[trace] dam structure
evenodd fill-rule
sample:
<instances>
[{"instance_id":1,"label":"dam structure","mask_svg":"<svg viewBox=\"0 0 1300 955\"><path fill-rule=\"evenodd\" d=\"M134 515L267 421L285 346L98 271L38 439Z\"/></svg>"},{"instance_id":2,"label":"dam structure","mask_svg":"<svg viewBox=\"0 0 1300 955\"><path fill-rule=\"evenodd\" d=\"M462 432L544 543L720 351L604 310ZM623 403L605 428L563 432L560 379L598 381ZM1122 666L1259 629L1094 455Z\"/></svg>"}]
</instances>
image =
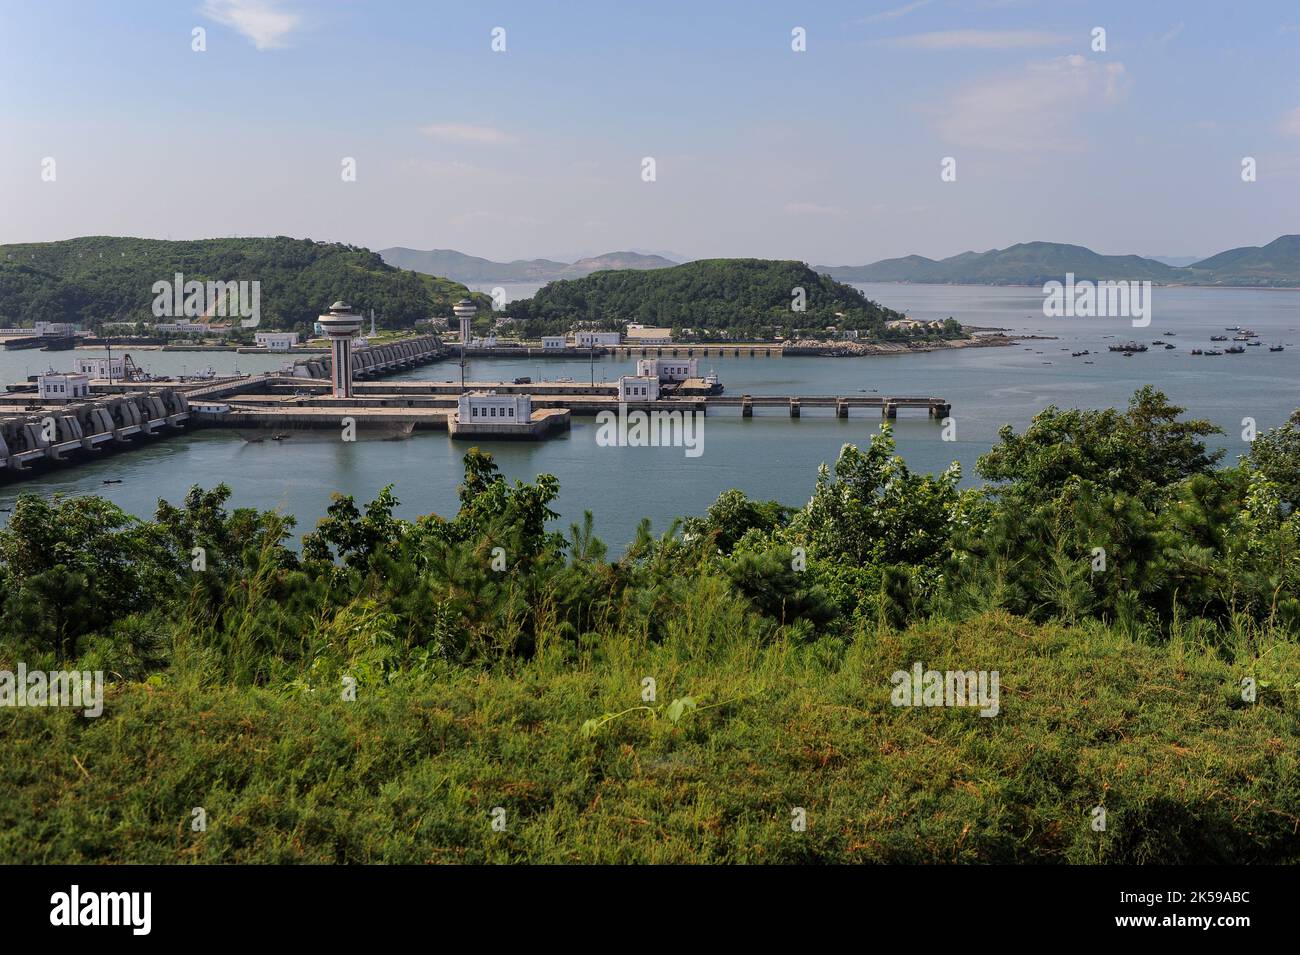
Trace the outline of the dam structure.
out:
<instances>
[{"instance_id":1,"label":"dam structure","mask_svg":"<svg viewBox=\"0 0 1300 955\"><path fill-rule=\"evenodd\" d=\"M331 354L302 357L279 371L202 380L96 379L72 373L57 373L10 385L0 396L0 480L33 476L52 466L75 463L194 428L225 428L240 431L247 440L282 439L299 430L368 432L371 437L401 438L420 430L444 431L450 438L482 441L543 439L568 430L573 417L637 411L707 414L730 413L746 419L775 411L797 419L816 409L842 419L868 410L889 421L905 410L924 411L934 420L947 419L952 405L941 397L918 395L728 395L716 375L699 375L698 357L645 357L616 381L585 384L572 381L494 381L372 380L449 357L451 353L437 335L420 335L369 346L353 343L362 321L344 302L335 302L319 321L331 339Z\"/></svg>"}]
</instances>

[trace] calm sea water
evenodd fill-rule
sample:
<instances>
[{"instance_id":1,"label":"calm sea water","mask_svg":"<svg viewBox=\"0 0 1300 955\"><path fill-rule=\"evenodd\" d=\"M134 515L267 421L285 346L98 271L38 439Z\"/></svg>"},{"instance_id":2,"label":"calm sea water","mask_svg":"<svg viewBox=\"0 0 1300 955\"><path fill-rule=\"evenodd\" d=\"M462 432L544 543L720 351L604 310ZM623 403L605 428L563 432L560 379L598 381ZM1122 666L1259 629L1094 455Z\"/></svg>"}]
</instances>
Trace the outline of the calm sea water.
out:
<instances>
[{"instance_id":1,"label":"calm sea water","mask_svg":"<svg viewBox=\"0 0 1300 955\"><path fill-rule=\"evenodd\" d=\"M956 459L972 483L974 460L993 443L1002 424L1023 427L1044 406L1101 407L1124 404L1135 388L1154 383L1195 416L1208 418L1228 432L1217 442L1235 456L1248 448L1240 438L1243 417L1253 417L1261 430L1279 425L1300 405L1300 296L1298 292L1200 289L1155 289L1152 325L1135 330L1127 319L1044 319L1039 289L942 286L864 285L869 297L922 319L953 317L968 325L1006 327L1019 333L1058 336L1017 346L853 359L795 358L728 358L708 361L731 394L932 394L952 402L958 441L941 441L942 426L917 411L902 411L894 426L900 449L914 470L939 471ZM571 433L540 443L485 442L508 477L527 481L546 471L560 478L560 529L591 510L598 533L616 549L629 541L641 516L662 532L675 516L699 514L727 487L798 506L807 500L820 462L833 460L844 442L865 443L879 425L878 413L863 411L839 420L828 410L807 410L795 421L782 409L761 409L747 421L735 409L710 415L704 423L702 456L688 459L680 448L610 448L597 446L595 420L576 417ZM235 505L280 509L298 516L300 530L315 524L336 491L368 501L384 484L395 484L403 516L454 512L464 446L441 433L418 433L408 440L342 442L332 433L296 433L287 441L246 444L235 432L213 430L160 442L136 451L50 473L35 480L0 485L0 507L7 507L18 492L102 494L137 515L150 516L159 497L175 501L192 485L230 484ZM588 381L593 371L587 360L500 360L471 361L466 376L481 380L561 377ZM283 363L277 356L142 352L133 356L156 373L196 370L211 363L219 372L270 370ZM1190 351L1233 324L1253 328L1265 342L1288 345L1281 354L1250 347L1243 355L1191 356ZM0 352L0 380L15 380L53 365L70 367L72 353ZM1106 345L1131 338L1146 343L1169 340L1177 349L1156 348L1129 358L1106 351ZM596 360L595 380L612 379L631 370L632 360ZM414 370L408 378L458 379L459 367L446 363ZM516 298L535 287L509 287ZM1086 349L1094 354L1076 360L1070 353Z\"/></svg>"}]
</instances>

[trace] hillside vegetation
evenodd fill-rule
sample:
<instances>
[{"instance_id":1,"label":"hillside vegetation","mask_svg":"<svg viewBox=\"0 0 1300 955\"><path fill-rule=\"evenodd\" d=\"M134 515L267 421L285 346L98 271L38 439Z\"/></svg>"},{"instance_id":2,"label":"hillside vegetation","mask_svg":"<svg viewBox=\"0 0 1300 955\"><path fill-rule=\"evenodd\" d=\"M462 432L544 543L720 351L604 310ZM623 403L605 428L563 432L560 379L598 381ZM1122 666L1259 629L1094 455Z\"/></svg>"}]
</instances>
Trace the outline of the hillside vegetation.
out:
<instances>
[{"instance_id":1,"label":"hillside vegetation","mask_svg":"<svg viewBox=\"0 0 1300 955\"><path fill-rule=\"evenodd\" d=\"M379 327L411 328L418 319L451 316L451 305L469 291L461 284L389 266L375 253L360 247L283 237L177 241L108 237L84 237L61 242L0 245L0 324L13 325L38 321L81 321L86 328L107 321L153 322L154 282L172 283L177 272L187 281L260 281L261 327L309 330L318 315L339 298L367 314L374 308Z\"/></svg>"},{"instance_id":2,"label":"hillside vegetation","mask_svg":"<svg viewBox=\"0 0 1300 955\"><path fill-rule=\"evenodd\" d=\"M297 550L288 545L293 520L272 512L226 511L229 489L198 490L141 523L103 499L21 496L0 536L0 668L104 670L111 682L102 717L56 709L12 708L0 713L0 858L21 862L682 862L686 861L1300 863L1300 419L1260 436L1242 462L1223 468L1202 440L1215 431L1143 388L1123 410L1044 410L1023 433L1008 428L977 466L987 485L959 491L959 470L916 475L896 453L888 424L862 448L846 444L802 508L725 491L708 511L655 539L644 526L628 552L611 560L588 520L562 536L547 527L560 486L552 475L513 484L476 448L467 453L458 514L399 521L389 489L364 506L341 496ZM936 670L999 672L1000 704L992 717L966 706L896 706L894 677L917 664Z\"/></svg>"},{"instance_id":3,"label":"hillside vegetation","mask_svg":"<svg viewBox=\"0 0 1300 955\"><path fill-rule=\"evenodd\" d=\"M742 336L769 337L774 332L835 326L882 334L885 321L903 316L865 298L859 291L817 273L800 262L752 259L709 259L653 270L602 271L580 280L552 282L531 298L511 303L508 311L530 335L561 332L577 321L608 329L620 329L627 322L675 328L723 330ZM804 311L795 311L796 289L802 289Z\"/></svg>"}]
</instances>

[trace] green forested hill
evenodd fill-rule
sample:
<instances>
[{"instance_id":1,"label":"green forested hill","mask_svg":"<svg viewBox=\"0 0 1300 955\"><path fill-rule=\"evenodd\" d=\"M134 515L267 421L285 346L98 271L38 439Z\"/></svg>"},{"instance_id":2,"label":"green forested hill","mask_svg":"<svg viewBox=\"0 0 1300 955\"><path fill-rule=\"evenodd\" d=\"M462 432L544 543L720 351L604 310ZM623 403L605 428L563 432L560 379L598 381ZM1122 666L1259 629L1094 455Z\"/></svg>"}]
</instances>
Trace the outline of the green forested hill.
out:
<instances>
[{"instance_id":1,"label":"green forested hill","mask_svg":"<svg viewBox=\"0 0 1300 955\"><path fill-rule=\"evenodd\" d=\"M89 327L104 321L157 321L151 310L156 281L172 282L177 272L187 281L259 281L262 328L307 327L332 301L343 299L365 313L374 308L380 327L409 328L417 319L450 315L452 302L469 294L465 286L448 280L398 269L385 263L376 252L354 246L285 237L212 239L180 241L98 236L47 243L0 245L0 325L28 324L34 321L79 321Z\"/></svg>"},{"instance_id":2,"label":"green forested hill","mask_svg":"<svg viewBox=\"0 0 1300 955\"><path fill-rule=\"evenodd\" d=\"M563 330L578 321L596 323L612 330L629 321L656 326L722 329L756 335L775 328L821 329L829 325L866 330L880 330L886 320L901 318L900 314L866 299L859 291L814 271L801 262L753 259L707 259L655 270L601 271L581 279L550 283L531 298L512 303L509 311L532 334ZM797 313L793 308L795 289L804 290L805 310Z\"/></svg>"}]
</instances>

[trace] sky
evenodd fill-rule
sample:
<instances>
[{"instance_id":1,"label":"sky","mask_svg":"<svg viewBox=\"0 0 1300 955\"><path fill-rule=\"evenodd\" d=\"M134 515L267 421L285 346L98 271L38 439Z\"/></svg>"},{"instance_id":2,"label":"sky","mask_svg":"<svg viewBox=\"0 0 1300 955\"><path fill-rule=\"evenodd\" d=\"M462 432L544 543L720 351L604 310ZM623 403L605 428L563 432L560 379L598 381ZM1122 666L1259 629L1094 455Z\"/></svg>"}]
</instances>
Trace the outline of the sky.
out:
<instances>
[{"instance_id":1,"label":"sky","mask_svg":"<svg viewBox=\"0 0 1300 955\"><path fill-rule=\"evenodd\" d=\"M1300 231L1300 7L1293 0L1076 2L1072 0L978 0L601 2L538 0L516 3L365 0L0 0L0 244L103 234L167 238L286 235L380 247L449 248L494 259L561 258L625 249L660 251L686 257L753 256L841 266L912 253L937 257L1037 240L1077 243L1108 254L1202 256ZM1242 181L1245 159L1254 159L1254 181Z\"/></svg>"}]
</instances>

